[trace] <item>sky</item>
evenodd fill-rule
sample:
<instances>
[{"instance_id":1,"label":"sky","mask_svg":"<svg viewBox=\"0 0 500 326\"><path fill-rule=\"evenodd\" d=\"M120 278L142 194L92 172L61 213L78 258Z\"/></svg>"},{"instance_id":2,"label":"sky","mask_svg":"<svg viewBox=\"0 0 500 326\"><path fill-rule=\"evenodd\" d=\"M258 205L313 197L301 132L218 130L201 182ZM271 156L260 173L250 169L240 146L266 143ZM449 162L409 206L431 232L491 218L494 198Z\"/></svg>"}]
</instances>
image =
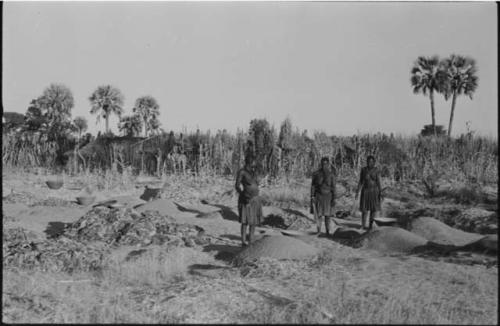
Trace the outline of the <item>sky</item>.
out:
<instances>
[{"instance_id":1,"label":"sky","mask_svg":"<svg viewBox=\"0 0 500 326\"><path fill-rule=\"evenodd\" d=\"M247 129L252 118L265 118L278 129L284 119L289 116L293 125L308 132L321 131L334 135L348 135L377 132L414 135L426 124L431 124L429 97L413 94L410 84L410 71L417 56L438 55L443 58L454 53L473 57L477 61L479 86L472 100L463 96L457 100L453 130L454 136L466 131L466 121L477 134L497 137L498 122L497 63L497 7L493 2L460 3L404 2L385 3L293 2L149 2L114 2L110 3L82 2L3 2L3 40L2 103L4 111L25 113L30 101L39 96L50 83L61 83L71 88L75 104L71 115L86 117L91 134L104 129L104 122L96 123L96 117L90 114L89 96L98 86L109 84L119 88L125 96L124 114L131 114L136 98L146 95L154 96L159 102L161 127L166 131L226 129L232 133L238 128ZM436 121L447 129L452 101L436 95ZM110 120L111 129L117 132L117 117Z\"/></svg>"}]
</instances>

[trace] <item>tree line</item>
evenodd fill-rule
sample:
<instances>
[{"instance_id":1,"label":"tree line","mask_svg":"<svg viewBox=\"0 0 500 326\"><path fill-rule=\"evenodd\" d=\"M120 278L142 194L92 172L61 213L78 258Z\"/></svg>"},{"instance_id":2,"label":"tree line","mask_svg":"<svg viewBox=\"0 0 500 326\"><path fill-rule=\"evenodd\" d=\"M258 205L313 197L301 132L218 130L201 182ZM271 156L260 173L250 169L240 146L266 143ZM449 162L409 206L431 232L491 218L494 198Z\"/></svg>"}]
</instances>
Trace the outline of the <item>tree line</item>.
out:
<instances>
[{"instance_id":1,"label":"tree line","mask_svg":"<svg viewBox=\"0 0 500 326\"><path fill-rule=\"evenodd\" d=\"M452 54L448 58L440 59L437 55L431 56L419 56L411 69L410 83L415 94L422 94L429 97L431 110L431 125L424 126L422 133L435 135L444 134L442 126L436 126L435 111L435 94L442 94L447 102L451 98L451 108L448 126L447 135L451 135L457 99L461 95L465 95L471 98L478 87L478 80L476 63L474 59L466 56ZM130 115L124 115L124 96L119 89L111 85L101 85L89 96L90 108L90 113L97 116L97 123L101 119L105 119L105 133L110 134L109 123L109 117L116 114L119 118L118 128L122 135L135 137L141 134L144 138L152 134L159 134L161 130L159 121L160 107L156 99L152 96L148 95L140 97L136 100ZM54 83L47 87L40 96L30 102L24 118L25 122L22 126L25 130L36 131L44 131L56 137L67 132L76 132L79 136L88 129L88 123L84 117L77 117L71 121L71 111L74 106L74 99L71 91L66 85ZM255 141L262 142L263 138ZM263 127L257 124L256 128ZM287 145L283 143L285 150ZM280 137L280 142L284 140Z\"/></svg>"},{"instance_id":2,"label":"tree line","mask_svg":"<svg viewBox=\"0 0 500 326\"><path fill-rule=\"evenodd\" d=\"M104 118L105 122L105 133L110 134L109 123L110 116L116 115L120 118L118 126L120 132L126 136L137 136L142 132L144 137L160 131L160 123L158 119L160 112L158 103L154 97L148 95L137 98L131 115L124 115L124 97L119 89L110 85L104 85L98 87L89 97L90 107L90 113L97 116L97 122ZM88 121L83 117L79 116L71 120L71 111L74 106L74 99L71 91L66 85L53 83L46 88L41 95L31 101L24 117L24 122L21 126L23 130L45 132L55 137L59 136L68 132L76 132L79 137L88 129Z\"/></svg>"}]
</instances>

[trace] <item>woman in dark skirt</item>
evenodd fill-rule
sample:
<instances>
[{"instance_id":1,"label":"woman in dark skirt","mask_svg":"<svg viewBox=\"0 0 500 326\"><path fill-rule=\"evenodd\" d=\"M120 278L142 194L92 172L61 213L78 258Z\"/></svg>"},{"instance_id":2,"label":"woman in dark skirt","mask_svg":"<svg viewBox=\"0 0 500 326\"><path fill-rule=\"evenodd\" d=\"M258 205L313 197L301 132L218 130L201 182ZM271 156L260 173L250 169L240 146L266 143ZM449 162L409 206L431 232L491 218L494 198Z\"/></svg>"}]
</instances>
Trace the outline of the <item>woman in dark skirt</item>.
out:
<instances>
[{"instance_id":1,"label":"woman in dark skirt","mask_svg":"<svg viewBox=\"0 0 500 326\"><path fill-rule=\"evenodd\" d=\"M362 215L362 228L365 229L367 215L369 210L370 212L369 229L371 229L373 222L381 208L381 186L379 170L375 166L375 158L371 155L367 157L367 166L362 168L355 198L357 199L361 189L360 208Z\"/></svg>"},{"instance_id":2,"label":"woman in dark skirt","mask_svg":"<svg viewBox=\"0 0 500 326\"><path fill-rule=\"evenodd\" d=\"M248 241L251 243L253 239L253 235L255 230L255 226L261 224L262 216L262 206L259 194L258 182L255 170L255 161L254 157L248 155L245 159L245 164L244 168L240 169L237 174L235 188L239 194L238 203L239 221L241 224L241 232L242 244L243 246L247 245L246 236L247 224L249 227Z\"/></svg>"},{"instance_id":3,"label":"woman in dark skirt","mask_svg":"<svg viewBox=\"0 0 500 326\"><path fill-rule=\"evenodd\" d=\"M330 217L333 216L333 211L335 204L335 175L330 167L329 160L326 156L321 159L321 168L313 173L311 188L311 212L314 216L317 224L318 234L320 233L321 229L322 216L325 220L326 235L330 235Z\"/></svg>"}]
</instances>

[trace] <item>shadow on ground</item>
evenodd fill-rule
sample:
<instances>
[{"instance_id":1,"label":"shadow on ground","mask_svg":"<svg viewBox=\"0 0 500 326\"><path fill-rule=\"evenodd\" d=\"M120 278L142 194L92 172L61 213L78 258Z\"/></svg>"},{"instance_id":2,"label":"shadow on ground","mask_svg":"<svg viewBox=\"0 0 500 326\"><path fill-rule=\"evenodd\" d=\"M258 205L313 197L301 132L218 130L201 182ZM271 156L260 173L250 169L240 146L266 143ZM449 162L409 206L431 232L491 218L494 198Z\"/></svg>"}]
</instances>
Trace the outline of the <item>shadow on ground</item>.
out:
<instances>
[{"instance_id":1,"label":"shadow on ground","mask_svg":"<svg viewBox=\"0 0 500 326\"><path fill-rule=\"evenodd\" d=\"M220 213L223 218L227 220L235 221L239 221L239 217L238 214L233 211L230 207L218 204L211 204L205 201L202 201L203 204L205 204L216 207L220 209Z\"/></svg>"},{"instance_id":2,"label":"shadow on ground","mask_svg":"<svg viewBox=\"0 0 500 326\"><path fill-rule=\"evenodd\" d=\"M53 221L54 222L49 222L47 227L44 232L46 233L48 239L49 238L56 238L63 234L65 229L70 226L71 226L72 223L67 223L63 222Z\"/></svg>"},{"instance_id":3,"label":"shadow on ground","mask_svg":"<svg viewBox=\"0 0 500 326\"><path fill-rule=\"evenodd\" d=\"M217 277L221 271L229 269L231 267L209 264L193 264L188 267L188 274L192 275L210 277Z\"/></svg>"},{"instance_id":4,"label":"shadow on ground","mask_svg":"<svg viewBox=\"0 0 500 326\"><path fill-rule=\"evenodd\" d=\"M287 228L287 226L285 223L285 220L281 216L273 214L269 214L269 215L265 217L262 223L264 225L271 226L269 227L285 229Z\"/></svg>"},{"instance_id":5,"label":"shadow on ground","mask_svg":"<svg viewBox=\"0 0 500 326\"><path fill-rule=\"evenodd\" d=\"M221 260L226 262L230 262L234 257L237 254L242 250L242 247L238 246L228 245L218 245L210 244L212 245L208 245L203 248L203 252L206 252L217 251L217 254L215 255L215 259Z\"/></svg>"}]
</instances>

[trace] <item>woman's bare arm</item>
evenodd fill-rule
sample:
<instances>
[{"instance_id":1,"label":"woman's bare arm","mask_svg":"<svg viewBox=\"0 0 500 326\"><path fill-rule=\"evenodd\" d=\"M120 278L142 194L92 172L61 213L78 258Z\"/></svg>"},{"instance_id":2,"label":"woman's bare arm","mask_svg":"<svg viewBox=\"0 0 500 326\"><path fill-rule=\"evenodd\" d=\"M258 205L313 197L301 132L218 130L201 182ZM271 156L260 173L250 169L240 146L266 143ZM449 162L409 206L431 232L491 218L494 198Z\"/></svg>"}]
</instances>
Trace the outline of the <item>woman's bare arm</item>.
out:
<instances>
[{"instance_id":1,"label":"woman's bare arm","mask_svg":"<svg viewBox=\"0 0 500 326\"><path fill-rule=\"evenodd\" d=\"M381 197L382 193L381 181L380 177L380 173L377 169L376 177L378 190L379 192L379 197Z\"/></svg>"},{"instance_id":2,"label":"woman's bare arm","mask_svg":"<svg viewBox=\"0 0 500 326\"><path fill-rule=\"evenodd\" d=\"M239 170L236 177L235 188L238 194L240 194L242 191L240 185L241 185L242 177L242 172L243 171Z\"/></svg>"}]
</instances>

